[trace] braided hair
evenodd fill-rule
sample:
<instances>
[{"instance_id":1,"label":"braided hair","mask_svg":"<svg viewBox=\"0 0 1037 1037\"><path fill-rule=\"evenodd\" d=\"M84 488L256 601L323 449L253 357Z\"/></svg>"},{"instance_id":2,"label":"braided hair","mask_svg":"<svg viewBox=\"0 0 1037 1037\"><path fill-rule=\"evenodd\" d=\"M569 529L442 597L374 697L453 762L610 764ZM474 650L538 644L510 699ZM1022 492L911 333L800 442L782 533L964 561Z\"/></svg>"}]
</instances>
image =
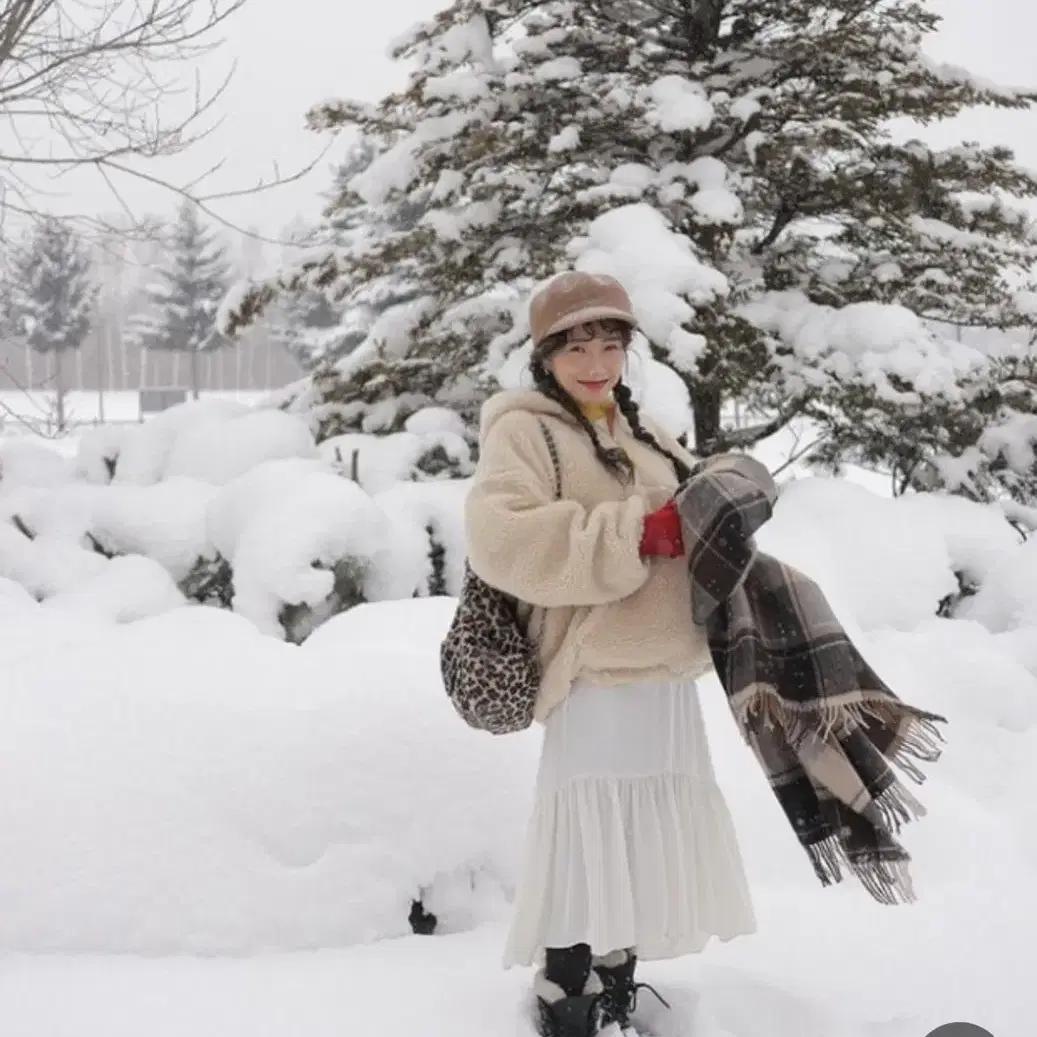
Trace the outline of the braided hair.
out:
<instances>
[{"instance_id":1,"label":"braided hair","mask_svg":"<svg viewBox=\"0 0 1037 1037\"><path fill-rule=\"evenodd\" d=\"M622 482L629 484L634 480L634 466L627 453L620 448L608 448L602 442L594 425L586 416L578 402L560 386L545 362L567 344L566 332L561 332L544 340L534 352L528 366L537 390L563 407L578 423L590 439L596 457L607 470ZM639 408L629 387L620 380L613 390L616 405L628 423L635 438L664 456L671 462L679 482L683 483L692 473L685 462L664 447L642 423ZM631 329L624 325L622 329L624 348L628 347L632 337Z\"/></svg>"},{"instance_id":2,"label":"braided hair","mask_svg":"<svg viewBox=\"0 0 1037 1037\"><path fill-rule=\"evenodd\" d=\"M679 483L683 483L691 476L691 469L684 461L660 444L654 435L642 425L640 414L640 409L634 400L631 389L621 380L614 388L613 393L617 406L627 421L635 438L663 455L671 462Z\"/></svg>"}]
</instances>

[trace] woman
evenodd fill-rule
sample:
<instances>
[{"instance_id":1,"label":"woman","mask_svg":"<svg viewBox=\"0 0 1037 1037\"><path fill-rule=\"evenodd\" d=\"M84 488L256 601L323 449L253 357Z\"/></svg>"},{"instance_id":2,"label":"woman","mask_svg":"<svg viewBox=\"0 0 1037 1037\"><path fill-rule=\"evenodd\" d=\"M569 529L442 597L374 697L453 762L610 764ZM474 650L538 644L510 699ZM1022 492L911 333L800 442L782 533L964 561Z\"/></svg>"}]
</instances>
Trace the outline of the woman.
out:
<instances>
[{"instance_id":1,"label":"woman","mask_svg":"<svg viewBox=\"0 0 1037 1037\"><path fill-rule=\"evenodd\" d=\"M540 1032L547 1037L586 1037L613 1021L626 1028L634 1005L636 960L673 958L702 950L712 936L725 940L755 931L754 915L730 815L714 776L694 680L712 666L704 635L690 621L690 584L672 495L694 461L678 444L642 417L622 377L635 322L627 292L612 278L569 272L554 279L530 301L533 391L504 391L488 401L482 413L481 456L465 509L469 563L480 578L532 606L529 631L538 641L543 677L535 714L545 729L526 859L504 966L534 965ZM562 497L557 499L554 445Z\"/></svg>"}]
</instances>

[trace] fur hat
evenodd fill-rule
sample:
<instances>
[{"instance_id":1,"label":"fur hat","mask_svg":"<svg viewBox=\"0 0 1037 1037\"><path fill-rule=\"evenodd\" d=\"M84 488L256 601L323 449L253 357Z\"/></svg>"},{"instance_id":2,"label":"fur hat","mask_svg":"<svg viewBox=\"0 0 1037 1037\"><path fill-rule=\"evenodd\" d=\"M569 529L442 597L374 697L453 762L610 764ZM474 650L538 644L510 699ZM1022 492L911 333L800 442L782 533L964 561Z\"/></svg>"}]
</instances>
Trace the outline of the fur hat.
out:
<instances>
[{"instance_id":1,"label":"fur hat","mask_svg":"<svg viewBox=\"0 0 1037 1037\"><path fill-rule=\"evenodd\" d=\"M573 271L555 276L534 294L529 304L529 321L532 340L535 349L551 336L582 324L605 319L620 320L635 329L637 325L628 293L617 280L609 276Z\"/></svg>"}]
</instances>

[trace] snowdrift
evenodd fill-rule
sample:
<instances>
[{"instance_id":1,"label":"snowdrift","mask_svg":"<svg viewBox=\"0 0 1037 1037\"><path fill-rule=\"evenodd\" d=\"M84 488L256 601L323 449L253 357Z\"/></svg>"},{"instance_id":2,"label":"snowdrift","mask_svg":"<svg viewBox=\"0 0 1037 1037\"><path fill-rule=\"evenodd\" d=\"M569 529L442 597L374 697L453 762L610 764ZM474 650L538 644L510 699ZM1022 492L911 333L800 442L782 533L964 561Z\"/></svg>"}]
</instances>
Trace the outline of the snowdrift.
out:
<instances>
[{"instance_id":1,"label":"snowdrift","mask_svg":"<svg viewBox=\"0 0 1037 1037\"><path fill-rule=\"evenodd\" d=\"M224 427L253 417L232 411L203 418L189 435L136 427L114 449L103 432L84 440L78 459L66 468L20 447L16 464L0 449L0 615L6 635L0 708L0 825L8 836L0 866L0 947L6 950L221 954L358 945L432 928L438 933L472 929L506 911L531 794L539 732L497 740L470 730L454 715L439 681L437 655L463 559L460 519L465 479L360 486L292 426L262 415L254 438ZM1029 889L1037 866L1037 808L1030 793L1037 775L1037 604L1033 543L1022 543L997 509L930 495L891 500L856 482L809 478L794 469L760 545L817 578L865 653L902 696L950 717L948 751L921 795L931 815L906 834L925 903L950 905L980 889ZM857 911L875 927L890 925L852 885L822 892L733 725L718 687L707 680L704 692L711 744L765 915L786 903L822 916ZM202 606L184 592L200 558L232 568L231 608ZM296 644L282 629L286 606L310 608L306 637ZM340 575L343 559L356 567L353 589ZM154 453L130 441L140 432ZM1012 917L1026 913L1014 893ZM208 426L208 451L196 430ZM366 602L348 598L359 584Z\"/></svg>"}]
</instances>

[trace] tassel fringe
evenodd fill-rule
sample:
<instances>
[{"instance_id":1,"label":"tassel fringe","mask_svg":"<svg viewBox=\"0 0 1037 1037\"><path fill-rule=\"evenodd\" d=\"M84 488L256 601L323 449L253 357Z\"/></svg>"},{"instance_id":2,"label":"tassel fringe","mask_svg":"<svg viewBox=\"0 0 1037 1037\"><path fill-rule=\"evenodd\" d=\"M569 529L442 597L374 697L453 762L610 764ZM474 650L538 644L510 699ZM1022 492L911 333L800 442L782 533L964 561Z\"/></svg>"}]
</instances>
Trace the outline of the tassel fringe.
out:
<instances>
[{"instance_id":1,"label":"tassel fringe","mask_svg":"<svg viewBox=\"0 0 1037 1037\"><path fill-rule=\"evenodd\" d=\"M909 869L910 855L891 839L891 845L879 850L869 850L856 859L852 857L841 834L836 832L817 843L805 846L816 875L825 887L843 882L844 870L854 875L876 902L891 906L915 903L916 897ZM925 809L902 785L894 784L871 804L882 820L882 829L896 835L905 823L925 816Z\"/></svg>"},{"instance_id":2,"label":"tassel fringe","mask_svg":"<svg viewBox=\"0 0 1037 1037\"><path fill-rule=\"evenodd\" d=\"M845 694L823 702L795 703L782 698L773 686L756 685L729 703L744 738L751 746L764 731L780 730L781 737L793 751L814 739L828 740L875 721L894 734L891 744L884 748L873 742L877 750L915 784L923 784L925 776L918 764L938 762L945 739L937 725L948 721L944 717L908 706L885 692ZM885 905L910 904L916 900L909 870L910 856L894 839L905 824L926 816L925 807L896 779L862 813L875 828L877 837L889 839L885 846L871 847L857 855L845 840L848 833L836 832L817 843L805 846L817 877L825 887L842 881L845 870L855 875L872 898Z\"/></svg>"},{"instance_id":3,"label":"tassel fringe","mask_svg":"<svg viewBox=\"0 0 1037 1037\"><path fill-rule=\"evenodd\" d=\"M878 857L862 861L851 861L838 835L833 835L816 844L806 847L816 874L824 887L843 882L844 870L853 874L873 899L887 906L905 905L915 903L917 899L909 871L910 857L901 849L902 858L889 860Z\"/></svg>"},{"instance_id":4,"label":"tassel fringe","mask_svg":"<svg viewBox=\"0 0 1037 1037\"><path fill-rule=\"evenodd\" d=\"M880 693L875 697L860 693L838 697L823 703L800 704L783 699L772 686L756 685L746 694L731 702L731 707L744 738L750 742L752 730L780 728L793 749L809 738L828 739L834 734L866 725L871 719L897 730L896 742L883 754L917 784L922 784L926 777L916 764L939 762L945 740L937 724L948 722L945 717L907 706Z\"/></svg>"}]
</instances>

